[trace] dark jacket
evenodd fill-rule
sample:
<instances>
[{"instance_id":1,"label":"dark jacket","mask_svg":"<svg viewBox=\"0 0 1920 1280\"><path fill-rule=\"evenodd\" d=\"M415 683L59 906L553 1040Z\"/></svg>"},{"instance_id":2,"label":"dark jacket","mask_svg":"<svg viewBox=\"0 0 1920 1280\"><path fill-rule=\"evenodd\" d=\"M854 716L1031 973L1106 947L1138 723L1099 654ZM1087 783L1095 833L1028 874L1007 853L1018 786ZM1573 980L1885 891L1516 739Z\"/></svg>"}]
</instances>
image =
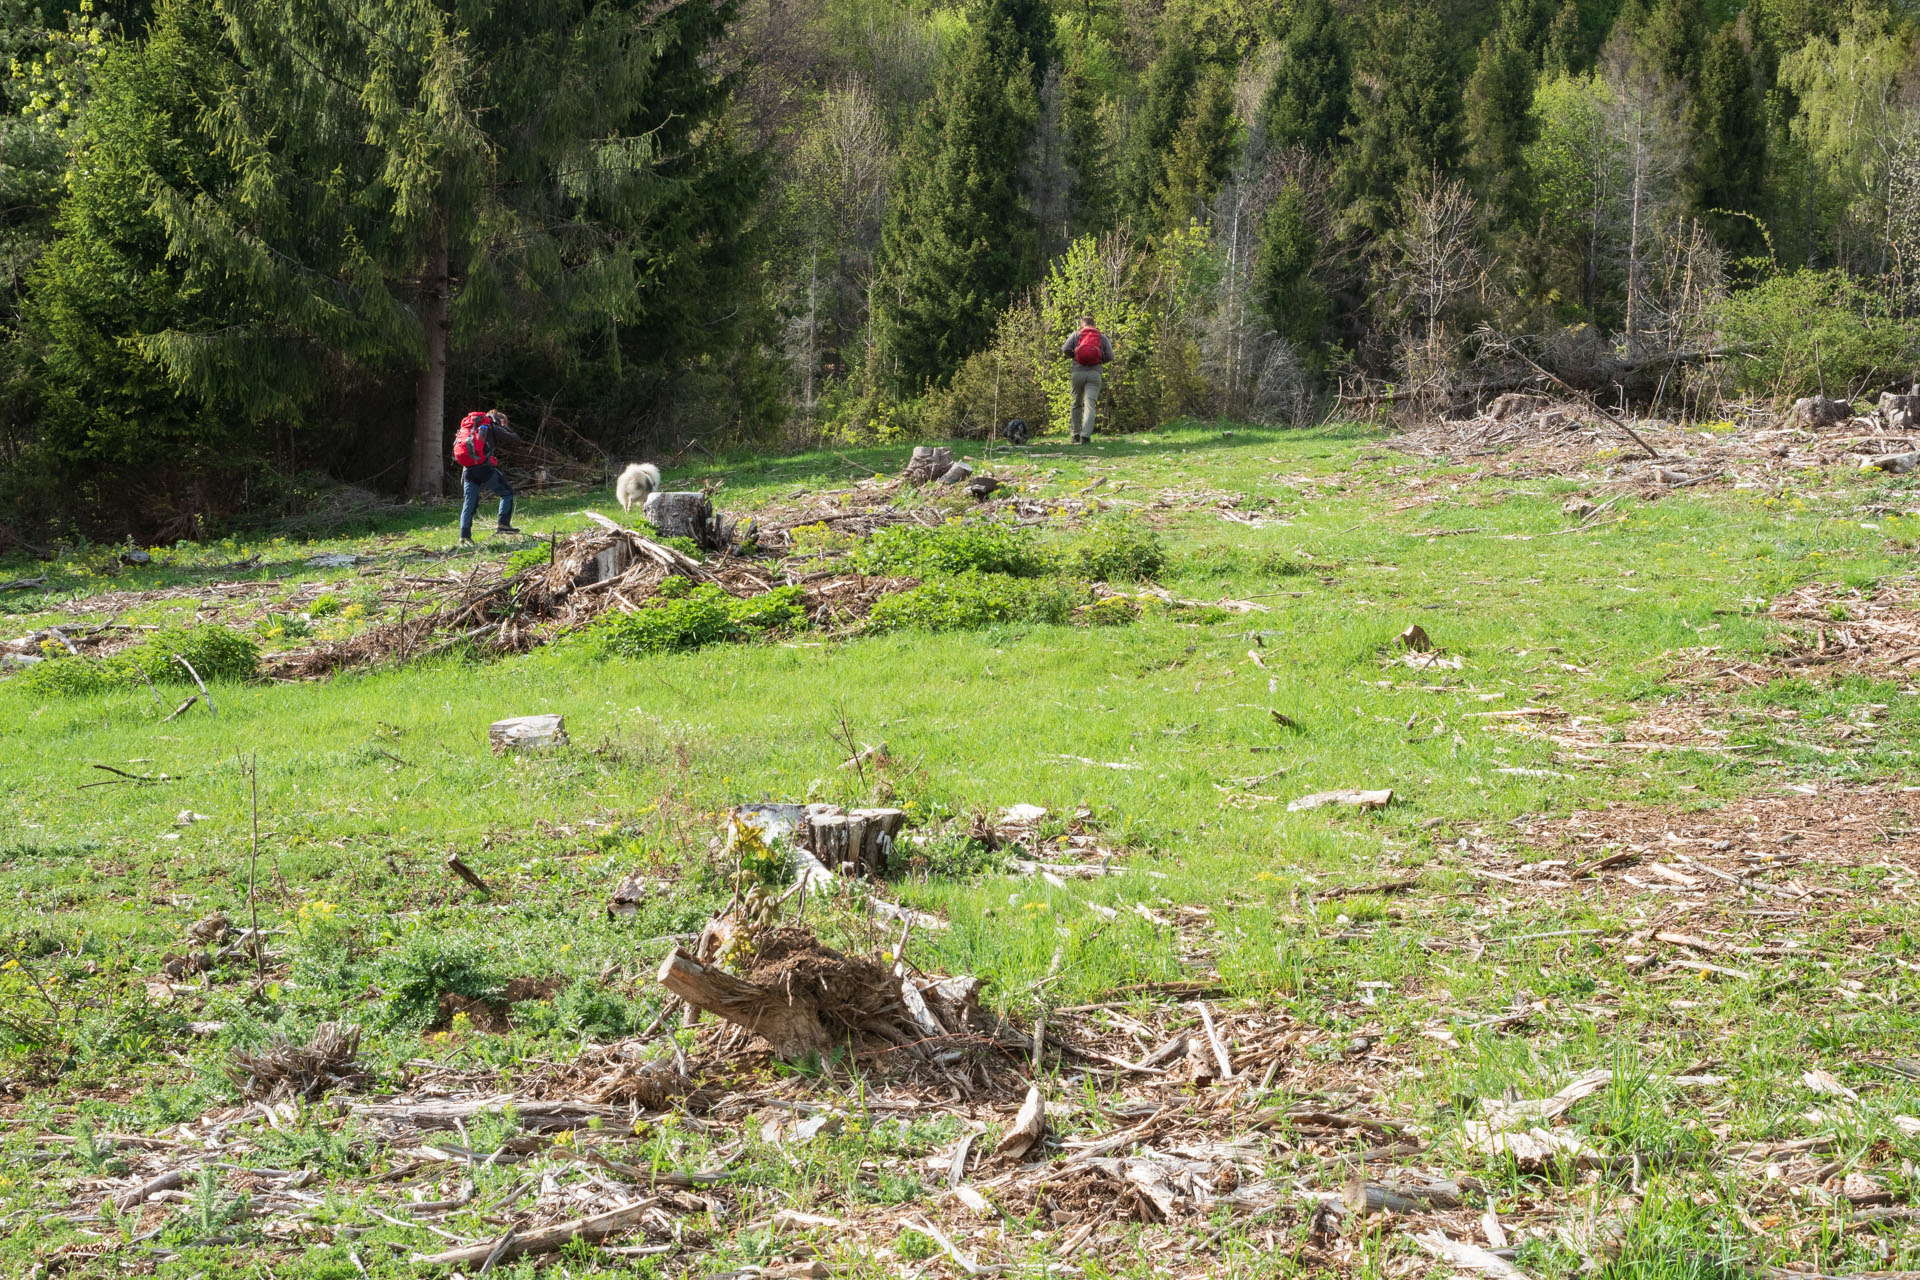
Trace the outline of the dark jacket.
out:
<instances>
[{"instance_id":1,"label":"dark jacket","mask_svg":"<svg viewBox=\"0 0 1920 1280\"><path fill-rule=\"evenodd\" d=\"M1075 359L1075 351L1081 337L1086 331L1084 327L1075 331L1066 341L1063 347L1063 355L1070 360ZM1100 334L1102 355L1101 365L1112 361L1114 357L1111 341L1102 331Z\"/></svg>"}]
</instances>

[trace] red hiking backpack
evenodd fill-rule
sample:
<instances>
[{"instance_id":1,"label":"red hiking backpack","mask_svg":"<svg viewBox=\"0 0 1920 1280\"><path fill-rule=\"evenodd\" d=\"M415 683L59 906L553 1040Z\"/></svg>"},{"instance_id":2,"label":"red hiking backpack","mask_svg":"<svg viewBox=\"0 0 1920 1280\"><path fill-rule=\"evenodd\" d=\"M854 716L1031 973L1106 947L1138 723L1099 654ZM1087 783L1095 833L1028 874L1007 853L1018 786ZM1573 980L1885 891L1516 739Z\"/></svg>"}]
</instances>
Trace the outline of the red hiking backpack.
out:
<instances>
[{"instance_id":1,"label":"red hiking backpack","mask_svg":"<svg viewBox=\"0 0 1920 1280\"><path fill-rule=\"evenodd\" d=\"M1076 363L1083 366L1098 366L1102 364L1104 354L1102 334L1096 328L1089 326L1082 330L1074 349L1074 358Z\"/></svg>"},{"instance_id":2,"label":"red hiking backpack","mask_svg":"<svg viewBox=\"0 0 1920 1280\"><path fill-rule=\"evenodd\" d=\"M464 417L457 432L452 452L454 462L461 467L472 467L493 465L486 434L493 423L490 413L475 410Z\"/></svg>"}]
</instances>

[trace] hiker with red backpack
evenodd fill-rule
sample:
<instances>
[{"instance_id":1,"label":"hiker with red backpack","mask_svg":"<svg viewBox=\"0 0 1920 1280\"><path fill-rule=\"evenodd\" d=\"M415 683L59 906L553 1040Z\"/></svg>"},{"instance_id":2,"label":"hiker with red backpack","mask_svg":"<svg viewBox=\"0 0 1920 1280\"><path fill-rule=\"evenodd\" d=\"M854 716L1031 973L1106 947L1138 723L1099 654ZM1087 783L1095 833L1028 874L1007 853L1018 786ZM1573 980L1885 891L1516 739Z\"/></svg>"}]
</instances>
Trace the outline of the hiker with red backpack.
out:
<instances>
[{"instance_id":1,"label":"hiker with red backpack","mask_svg":"<svg viewBox=\"0 0 1920 1280\"><path fill-rule=\"evenodd\" d=\"M1114 358L1111 342L1096 326L1094 317L1090 314L1082 317L1081 328L1064 343L1063 355L1074 362L1071 377L1072 407L1071 414L1072 444L1090 444L1094 429L1095 407L1102 384L1102 366Z\"/></svg>"},{"instance_id":2,"label":"hiker with red backpack","mask_svg":"<svg viewBox=\"0 0 1920 1280\"><path fill-rule=\"evenodd\" d=\"M470 412L461 422L453 447L453 460L462 468L463 504L460 525L460 544L471 544L471 527L483 490L490 490L500 497L496 532L511 535L520 533L511 523L515 494L498 467L497 443L502 440L518 443L521 438L511 430L505 412L493 410Z\"/></svg>"}]
</instances>

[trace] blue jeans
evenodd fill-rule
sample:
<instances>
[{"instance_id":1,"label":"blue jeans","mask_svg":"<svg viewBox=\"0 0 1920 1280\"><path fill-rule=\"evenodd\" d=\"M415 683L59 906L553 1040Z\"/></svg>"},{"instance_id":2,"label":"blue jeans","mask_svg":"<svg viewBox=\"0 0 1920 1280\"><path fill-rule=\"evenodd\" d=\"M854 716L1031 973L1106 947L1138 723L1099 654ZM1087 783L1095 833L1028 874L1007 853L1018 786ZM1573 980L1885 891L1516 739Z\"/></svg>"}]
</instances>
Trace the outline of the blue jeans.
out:
<instances>
[{"instance_id":1,"label":"blue jeans","mask_svg":"<svg viewBox=\"0 0 1920 1280\"><path fill-rule=\"evenodd\" d=\"M463 539L471 537L471 527L483 490L490 489L500 497L497 526L504 528L510 527L514 501L513 490L499 470L491 465L463 468L463 505L460 524L460 535Z\"/></svg>"}]
</instances>

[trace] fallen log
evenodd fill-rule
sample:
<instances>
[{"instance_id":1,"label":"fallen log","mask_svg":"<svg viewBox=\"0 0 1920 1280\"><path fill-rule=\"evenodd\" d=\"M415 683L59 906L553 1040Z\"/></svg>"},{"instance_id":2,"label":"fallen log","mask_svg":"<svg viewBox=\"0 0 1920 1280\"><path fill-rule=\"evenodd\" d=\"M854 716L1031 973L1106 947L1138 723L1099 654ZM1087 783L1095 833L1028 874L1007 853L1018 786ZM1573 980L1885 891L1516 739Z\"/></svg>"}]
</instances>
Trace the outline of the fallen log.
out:
<instances>
[{"instance_id":1,"label":"fallen log","mask_svg":"<svg viewBox=\"0 0 1920 1280\"><path fill-rule=\"evenodd\" d=\"M903 476L912 484L923 485L947 473L954 466L951 448L927 446L919 446L914 449Z\"/></svg>"}]
</instances>

